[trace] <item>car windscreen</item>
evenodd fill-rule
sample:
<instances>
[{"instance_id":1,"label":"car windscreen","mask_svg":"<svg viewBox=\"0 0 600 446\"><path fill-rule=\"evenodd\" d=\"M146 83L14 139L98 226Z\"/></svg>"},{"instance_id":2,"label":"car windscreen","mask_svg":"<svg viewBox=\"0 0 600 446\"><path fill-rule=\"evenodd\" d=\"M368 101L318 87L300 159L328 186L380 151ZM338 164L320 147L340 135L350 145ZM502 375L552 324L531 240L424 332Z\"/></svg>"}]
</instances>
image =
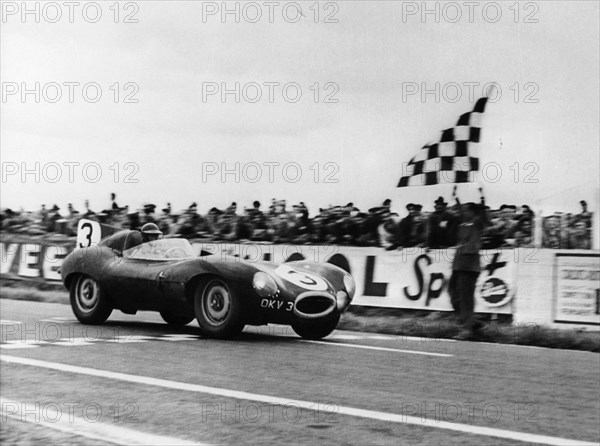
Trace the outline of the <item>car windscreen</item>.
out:
<instances>
[{"instance_id":1,"label":"car windscreen","mask_svg":"<svg viewBox=\"0 0 600 446\"><path fill-rule=\"evenodd\" d=\"M166 260L171 260L184 259L196 257L196 253L187 239L161 239L153 241L147 242L124 251L122 257L132 259L157 261Z\"/></svg>"}]
</instances>

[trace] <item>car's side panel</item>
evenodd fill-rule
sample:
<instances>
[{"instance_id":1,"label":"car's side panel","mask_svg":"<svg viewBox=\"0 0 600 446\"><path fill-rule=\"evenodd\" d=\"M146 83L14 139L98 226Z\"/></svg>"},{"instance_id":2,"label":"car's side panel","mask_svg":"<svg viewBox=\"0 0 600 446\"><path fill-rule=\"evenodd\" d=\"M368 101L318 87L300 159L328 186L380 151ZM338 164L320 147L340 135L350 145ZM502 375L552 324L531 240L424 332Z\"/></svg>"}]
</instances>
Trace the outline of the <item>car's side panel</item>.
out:
<instances>
[{"instance_id":1,"label":"car's side panel","mask_svg":"<svg viewBox=\"0 0 600 446\"><path fill-rule=\"evenodd\" d=\"M145 309L148 298L149 287L146 280L139 276L147 270L147 265L121 258L119 262L117 262L108 269L101 284L106 288L117 305L132 306L139 310Z\"/></svg>"}]
</instances>

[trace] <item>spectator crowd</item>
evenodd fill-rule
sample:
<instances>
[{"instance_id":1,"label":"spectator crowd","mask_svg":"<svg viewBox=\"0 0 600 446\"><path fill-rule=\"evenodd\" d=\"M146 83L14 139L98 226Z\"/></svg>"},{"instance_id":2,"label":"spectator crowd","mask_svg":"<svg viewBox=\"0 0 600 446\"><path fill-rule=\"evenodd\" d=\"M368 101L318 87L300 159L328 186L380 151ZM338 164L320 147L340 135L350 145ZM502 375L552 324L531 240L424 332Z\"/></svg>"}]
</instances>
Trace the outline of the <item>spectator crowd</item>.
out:
<instances>
[{"instance_id":1,"label":"spectator crowd","mask_svg":"<svg viewBox=\"0 0 600 446\"><path fill-rule=\"evenodd\" d=\"M15 211L3 208L0 215L2 232L41 235L55 233L71 236L75 235L78 221L83 218L118 227L136 229L149 222L156 223L164 234L192 239L205 239L217 241L252 241L300 244L332 244L362 246L379 246L389 250L412 247L445 248L455 246L458 226L461 221L461 211L459 202L449 205L442 196L433 202L433 211L424 211L421 204L410 203L406 205L407 215L401 216L391 211L391 200L387 199L380 205L362 212L352 203L320 209L311 219L307 206L302 202L289 206L285 200L272 199L268 209L261 211L261 203L257 201L240 212L235 202L223 210L214 207L201 215L195 202L182 212L174 213L169 202L158 213L155 204L147 204L138 210L132 210L127 206L120 207L113 192L108 208L95 213L86 199L83 212L79 212L69 203L64 215L56 204L48 210L44 204L37 212ZM496 210L485 206L488 223L483 236L483 249L529 245L533 244L534 212L526 205L519 206L504 204ZM557 213L542 219L542 248L590 249L592 218L585 201L581 201L582 212L574 215Z\"/></svg>"}]
</instances>

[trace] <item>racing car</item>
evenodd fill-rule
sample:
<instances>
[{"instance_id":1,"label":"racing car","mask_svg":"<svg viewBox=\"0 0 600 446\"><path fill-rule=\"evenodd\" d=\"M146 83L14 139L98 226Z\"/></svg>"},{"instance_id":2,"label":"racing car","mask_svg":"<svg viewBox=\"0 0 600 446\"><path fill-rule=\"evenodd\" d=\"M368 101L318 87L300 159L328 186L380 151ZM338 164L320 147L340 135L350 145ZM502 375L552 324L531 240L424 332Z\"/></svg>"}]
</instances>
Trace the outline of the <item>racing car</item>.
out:
<instances>
[{"instance_id":1,"label":"racing car","mask_svg":"<svg viewBox=\"0 0 600 446\"><path fill-rule=\"evenodd\" d=\"M173 326L184 326L196 319L202 333L206 336L218 338L230 338L241 332L245 325L262 325L273 323L290 325L297 334L306 339L320 339L330 334L336 327L342 314L350 305L355 292L355 282L351 275L333 264L304 261L293 261L280 264L264 261L248 261L234 256L196 252L188 240L181 238L159 238L144 242L140 231L116 228L83 218L78 224L76 249L65 258L61 268L62 283L70 292L70 304L77 319L84 324L100 324L107 320L114 308L131 315L139 311L158 311L164 321Z\"/></svg>"}]
</instances>

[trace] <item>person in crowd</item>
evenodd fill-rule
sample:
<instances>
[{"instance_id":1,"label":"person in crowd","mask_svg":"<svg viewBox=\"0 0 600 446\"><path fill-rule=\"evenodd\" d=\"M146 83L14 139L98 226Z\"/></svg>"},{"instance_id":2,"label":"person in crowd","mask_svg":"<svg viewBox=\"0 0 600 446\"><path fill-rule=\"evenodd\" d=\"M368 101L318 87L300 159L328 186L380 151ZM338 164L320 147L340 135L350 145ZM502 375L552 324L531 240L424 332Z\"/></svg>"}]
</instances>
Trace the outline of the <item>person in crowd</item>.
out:
<instances>
[{"instance_id":1,"label":"person in crowd","mask_svg":"<svg viewBox=\"0 0 600 446\"><path fill-rule=\"evenodd\" d=\"M269 230L272 235L273 242L278 243L283 243L288 241L289 233L289 217L286 212L281 212L282 206L278 205L279 210L275 211L278 213L270 220Z\"/></svg>"},{"instance_id":2,"label":"person in crowd","mask_svg":"<svg viewBox=\"0 0 600 446\"><path fill-rule=\"evenodd\" d=\"M322 212L323 214L323 209L319 208L319 213L313 218L311 222L312 226L312 230L310 238L310 243L316 243L314 244L324 243L326 239L326 228L323 217Z\"/></svg>"},{"instance_id":3,"label":"person in crowd","mask_svg":"<svg viewBox=\"0 0 600 446\"><path fill-rule=\"evenodd\" d=\"M66 218L66 222L65 233L70 236L73 236L77 234L77 226L79 221L81 217L79 212L73 208L72 203L68 203L67 210L68 208L68 214Z\"/></svg>"},{"instance_id":4,"label":"person in crowd","mask_svg":"<svg viewBox=\"0 0 600 446\"><path fill-rule=\"evenodd\" d=\"M359 243L362 245L380 246L379 231L379 227L386 220L390 213L391 205L391 200L386 198L381 206L370 208L367 215L363 220L363 226L364 236L359 237Z\"/></svg>"},{"instance_id":5,"label":"person in crowd","mask_svg":"<svg viewBox=\"0 0 600 446\"><path fill-rule=\"evenodd\" d=\"M529 219L533 221L535 214L530 208L528 205L522 205L521 208L521 218Z\"/></svg>"},{"instance_id":6,"label":"person in crowd","mask_svg":"<svg viewBox=\"0 0 600 446\"><path fill-rule=\"evenodd\" d=\"M205 219L197 212L197 202L192 202L187 210L187 214L190 216L192 225L196 230L201 229L205 231L206 229Z\"/></svg>"},{"instance_id":7,"label":"person in crowd","mask_svg":"<svg viewBox=\"0 0 600 446\"><path fill-rule=\"evenodd\" d=\"M491 219L491 225L486 229L485 234L489 240L486 244L486 249L494 249L503 246L509 246L514 244L514 235L517 226L516 213L516 206L512 205L504 204L500 207L499 213L495 213L496 217Z\"/></svg>"},{"instance_id":8,"label":"person in crowd","mask_svg":"<svg viewBox=\"0 0 600 446\"><path fill-rule=\"evenodd\" d=\"M518 246L531 245L533 242L533 226L532 219L528 218L521 218L517 224L516 230L514 234L515 240L515 245Z\"/></svg>"},{"instance_id":9,"label":"person in crowd","mask_svg":"<svg viewBox=\"0 0 600 446\"><path fill-rule=\"evenodd\" d=\"M192 203L181 215L178 219L177 225L173 232L180 235L185 238L190 239L196 237L197 228L196 221L197 212L196 211L196 203Z\"/></svg>"},{"instance_id":10,"label":"person in crowd","mask_svg":"<svg viewBox=\"0 0 600 446\"><path fill-rule=\"evenodd\" d=\"M237 217L236 226L236 240L250 240L252 237L253 231L249 214L249 209L244 208L244 214Z\"/></svg>"},{"instance_id":11,"label":"person in crowd","mask_svg":"<svg viewBox=\"0 0 600 446\"><path fill-rule=\"evenodd\" d=\"M573 226L579 221L583 221L585 223L586 227L587 228L591 228L592 224L592 213L588 211L587 206L588 208L587 202L583 200L579 202L582 208L582 209L581 213L577 214L574 219Z\"/></svg>"},{"instance_id":12,"label":"person in crowd","mask_svg":"<svg viewBox=\"0 0 600 446\"><path fill-rule=\"evenodd\" d=\"M275 218L282 214L286 212L286 207L287 205L286 200L279 200L273 199L272 203L269 209L269 217L270 219Z\"/></svg>"},{"instance_id":13,"label":"person in crowd","mask_svg":"<svg viewBox=\"0 0 600 446\"><path fill-rule=\"evenodd\" d=\"M579 220L575 222L572 228L568 228L568 249L591 249L591 239L588 228L584 220Z\"/></svg>"},{"instance_id":14,"label":"person in crowd","mask_svg":"<svg viewBox=\"0 0 600 446\"><path fill-rule=\"evenodd\" d=\"M141 226L139 211L131 211L126 214L126 227L128 227L128 229L134 230L138 230ZM101 214L96 214L99 215Z\"/></svg>"},{"instance_id":15,"label":"person in crowd","mask_svg":"<svg viewBox=\"0 0 600 446\"><path fill-rule=\"evenodd\" d=\"M261 204L257 199L253 204L252 208L246 210L247 216L247 221L249 226L250 234L250 239L256 241L265 241L269 240L269 236L267 233L267 216L260 210Z\"/></svg>"},{"instance_id":16,"label":"person in crowd","mask_svg":"<svg viewBox=\"0 0 600 446\"><path fill-rule=\"evenodd\" d=\"M116 202L116 195L115 193L111 193L110 196L110 200L111 202L109 208L111 210L119 210L120 208Z\"/></svg>"},{"instance_id":17,"label":"person in crowd","mask_svg":"<svg viewBox=\"0 0 600 446\"><path fill-rule=\"evenodd\" d=\"M56 222L62 218L61 214L59 213L60 209L55 203L50 210L47 217L46 224L46 228L47 232L57 232L58 228Z\"/></svg>"},{"instance_id":18,"label":"person in crowd","mask_svg":"<svg viewBox=\"0 0 600 446\"><path fill-rule=\"evenodd\" d=\"M237 204L236 202L232 202L230 206L225 209L225 214L229 216L235 216L237 212Z\"/></svg>"},{"instance_id":19,"label":"person in crowd","mask_svg":"<svg viewBox=\"0 0 600 446\"><path fill-rule=\"evenodd\" d=\"M398 226L400 222L400 216L396 213L390 213L385 217L383 222L378 228L380 246L386 249L386 250L395 244L397 236Z\"/></svg>"},{"instance_id":20,"label":"person in crowd","mask_svg":"<svg viewBox=\"0 0 600 446\"><path fill-rule=\"evenodd\" d=\"M268 214L271 218L272 217L276 215L277 199L276 198L272 198L271 203L269 207L269 211Z\"/></svg>"},{"instance_id":21,"label":"person in crowd","mask_svg":"<svg viewBox=\"0 0 600 446\"><path fill-rule=\"evenodd\" d=\"M454 245L455 241L457 224L457 218L447 210L447 204L441 195L434 203L435 210L429 217L427 245L430 248L435 249L446 248Z\"/></svg>"},{"instance_id":22,"label":"person in crowd","mask_svg":"<svg viewBox=\"0 0 600 446\"><path fill-rule=\"evenodd\" d=\"M232 241L236 239L238 229L237 202L233 202L223 211L219 211L215 216L216 228L215 237L228 241Z\"/></svg>"},{"instance_id":23,"label":"person in crowd","mask_svg":"<svg viewBox=\"0 0 600 446\"><path fill-rule=\"evenodd\" d=\"M161 214L158 216L157 223L158 228L162 231L163 234L171 234L174 232L174 228L175 224L174 219L171 213L171 204L167 202L167 207L163 208Z\"/></svg>"},{"instance_id":24,"label":"person in crowd","mask_svg":"<svg viewBox=\"0 0 600 446\"><path fill-rule=\"evenodd\" d=\"M461 327L461 331L457 337L459 339L468 339L472 337L473 331L479 329L479 324L475 321L474 312L474 298L476 283L481 270L480 257L481 244L484 229L489 223L485 209L485 201L481 187L481 204L470 202L462 206L457 196L456 201L461 210L461 216L457 231L457 246L452 265L452 272L448 286L451 302L456 316Z\"/></svg>"},{"instance_id":25,"label":"person in crowd","mask_svg":"<svg viewBox=\"0 0 600 446\"><path fill-rule=\"evenodd\" d=\"M331 205L322 212L323 225L326 235L326 242L334 244L344 244L343 221L343 212L341 206L333 206Z\"/></svg>"},{"instance_id":26,"label":"person in crowd","mask_svg":"<svg viewBox=\"0 0 600 446\"><path fill-rule=\"evenodd\" d=\"M38 217L40 220L42 225L46 223L48 215L48 212L44 203L43 205L42 203L41 208L38 212Z\"/></svg>"},{"instance_id":27,"label":"person in crowd","mask_svg":"<svg viewBox=\"0 0 600 446\"><path fill-rule=\"evenodd\" d=\"M292 215L290 215L290 230L289 237L291 242L297 244L302 244L307 243L310 239L312 227L309 217L309 211L303 202L297 205L294 205Z\"/></svg>"},{"instance_id":28,"label":"person in crowd","mask_svg":"<svg viewBox=\"0 0 600 446\"><path fill-rule=\"evenodd\" d=\"M101 223L117 227L122 227L127 220L127 212L124 210L118 209L120 210L106 210L102 213L98 215L101 217Z\"/></svg>"},{"instance_id":29,"label":"person in crowd","mask_svg":"<svg viewBox=\"0 0 600 446\"><path fill-rule=\"evenodd\" d=\"M76 210L74 208L72 204L73 203L68 203L68 217L71 218L78 218L79 214L80 213Z\"/></svg>"},{"instance_id":30,"label":"person in crowd","mask_svg":"<svg viewBox=\"0 0 600 446\"><path fill-rule=\"evenodd\" d=\"M246 210L246 212L251 221L260 221L264 219L264 215L262 211L260 210L261 204L259 201L255 200L253 204L252 208Z\"/></svg>"},{"instance_id":31,"label":"person in crowd","mask_svg":"<svg viewBox=\"0 0 600 446\"><path fill-rule=\"evenodd\" d=\"M14 230L14 227L17 226L17 213L10 209L11 208L7 208L2 210L0 214L0 218L1 226L2 230L6 230L10 231Z\"/></svg>"},{"instance_id":32,"label":"person in crowd","mask_svg":"<svg viewBox=\"0 0 600 446\"><path fill-rule=\"evenodd\" d=\"M386 250L392 250L401 247L410 247L417 246L423 243L426 238L426 228L421 213L422 206L419 204L409 203L406 207L408 215L401 220L397 227L396 236L394 242Z\"/></svg>"},{"instance_id":33,"label":"person in crowd","mask_svg":"<svg viewBox=\"0 0 600 446\"><path fill-rule=\"evenodd\" d=\"M341 232L343 241L346 244L354 244L361 235L361 219L357 218L360 213L359 209L355 207L353 203L349 201L341 210L341 216L339 222L339 231Z\"/></svg>"},{"instance_id":34,"label":"person in crowd","mask_svg":"<svg viewBox=\"0 0 600 446\"><path fill-rule=\"evenodd\" d=\"M352 216L351 217L353 224L357 231L357 235L352 242L353 245L358 246L378 246L379 236L379 231L376 238L372 238L369 229L369 214L365 212L359 212Z\"/></svg>"},{"instance_id":35,"label":"person in crowd","mask_svg":"<svg viewBox=\"0 0 600 446\"><path fill-rule=\"evenodd\" d=\"M23 231L30 235L42 235L46 233L48 211L46 209L45 205L41 205L41 209L35 212L20 212L18 216L9 209L5 210L8 215L4 215L4 217L10 216L9 220L10 224L5 227L3 224L3 228L10 228L14 230L20 226L20 231Z\"/></svg>"},{"instance_id":36,"label":"person in crowd","mask_svg":"<svg viewBox=\"0 0 600 446\"><path fill-rule=\"evenodd\" d=\"M213 234L214 228L212 221L211 223L210 215L202 215L197 212L197 205L194 201L188 208L186 212L186 218L188 218L191 226L194 228L196 236L199 236L203 238L209 237ZM218 220L218 214L217 217Z\"/></svg>"},{"instance_id":37,"label":"person in crowd","mask_svg":"<svg viewBox=\"0 0 600 446\"><path fill-rule=\"evenodd\" d=\"M143 213L141 217L141 221L142 225L148 223L152 223L156 224L156 219L154 213L155 213L156 205L152 204L145 204L143 207Z\"/></svg>"},{"instance_id":38,"label":"person in crowd","mask_svg":"<svg viewBox=\"0 0 600 446\"><path fill-rule=\"evenodd\" d=\"M561 222L563 227L565 230L573 227L575 221L574 217L572 213L566 213L563 217Z\"/></svg>"},{"instance_id":39,"label":"person in crowd","mask_svg":"<svg viewBox=\"0 0 600 446\"><path fill-rule=\"evenodd\" d=\"M90 209L90 205L89 200L85 199L84 204L85 211L83 214L83 218L90 219L92 219L95 214L95 212Z\"/></svg>"},{"instance_id":40,"label":"person in crowd","mask_svg":"<svg viewBox=\"0 0 600 446\"><path fill-rule=\"evenodd\" d=\"M543 233L542 246L543 248L560 249L561 247L560 214L555 214L550 216L544 217L543 222Z\"/></svg>"},{"instance_id":41,"label":"person in crowd","mask_svg":"<svg viewBox=\"0 0 600 446\"><path fill-rule=\"evenodd\" d=\"M412 223L408 229L408 231L405 235L402 246L409 247L414 247L416 246L421 247L426 245L428 228L427 225L427 220L422 211L422 205L418 204L415 204L415 212L413 216Z\"/></svg>"},{"instance_id":42,"label":"person in crowd","mask_svg":"<svg viewBox=\"0 0 600 446\"><path fill-rule=\"evenodd\" d=\"M222 211L216 208L211 209L213 218L212 219L214 226L213 238L220 240L231 241L236 240L236 215L231 212Z\"/></svg>"}]
</instances>

